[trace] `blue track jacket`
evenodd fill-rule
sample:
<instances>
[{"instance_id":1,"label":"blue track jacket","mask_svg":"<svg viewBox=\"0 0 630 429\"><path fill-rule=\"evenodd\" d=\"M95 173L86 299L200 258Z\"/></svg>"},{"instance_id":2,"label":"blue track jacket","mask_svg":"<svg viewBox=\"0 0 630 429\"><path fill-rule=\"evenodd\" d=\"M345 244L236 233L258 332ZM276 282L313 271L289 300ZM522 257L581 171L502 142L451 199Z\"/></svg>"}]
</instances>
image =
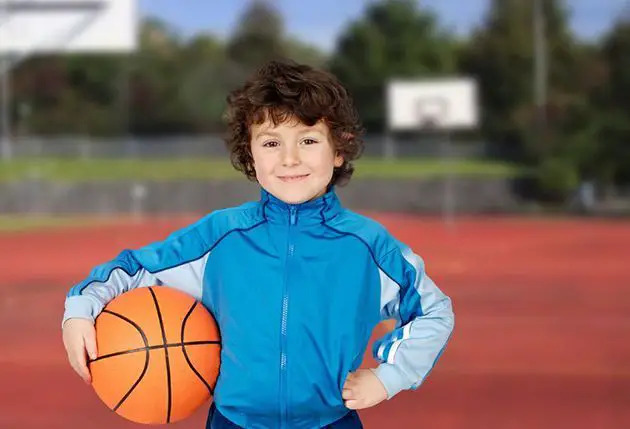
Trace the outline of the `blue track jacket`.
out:
<instances>
[{"instance_id":1,"label":"blue track jacket","mask_svg":"<svg viewBox=\"0 0 630 429\"><path fill-rule=\"evenodd\" d=\"M237 425L249 428L319 428L339 419L348 412L341 393L347 374L358 369L373 329L383 319L396 319L396 329L376 341L373 347L373 355L380 364L374 371L384 385L390 398L404 389L416 389L427 376L444 349L455 324L451 302L426 274L423 262L410 248L395 239L378 223L342 207L333 189L319 198L300 204L287 204L262 189L260 201L216 211L165 239L137 250L125 250L113 260L94 268L88 278L70 289L66 299L64 321L73 317L94 319L110 301L120 294L137 287L163 285L179 289L200 300L216 319L222 336L221 367L214 393L214 401L220 412Z\"/></svg>"}]
</instances>

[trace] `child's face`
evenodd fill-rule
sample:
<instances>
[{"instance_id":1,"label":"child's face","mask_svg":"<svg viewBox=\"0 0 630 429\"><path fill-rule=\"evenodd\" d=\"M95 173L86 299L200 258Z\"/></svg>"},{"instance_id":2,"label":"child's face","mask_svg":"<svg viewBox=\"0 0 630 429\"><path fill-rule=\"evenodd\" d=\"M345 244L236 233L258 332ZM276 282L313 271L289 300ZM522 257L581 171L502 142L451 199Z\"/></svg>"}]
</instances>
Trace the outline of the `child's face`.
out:
<instances>
[{"instance_id":1,"label":"child's face","mask_svg":"<svg viewBox=\"0 0 630 429\"><path fill-rule=\"evenodd\" d=\"M308 126L296 120L291 120L275 126L268 118L264 123L251 125L251 148L257 180L263 188L276 197L287 203L296 204L308 201L324 194L332 176L334 167L340 167L343 163L343 158L336 154L329 130L325 122L321 121L312 126Z\"/></svg>"}]
</instances>

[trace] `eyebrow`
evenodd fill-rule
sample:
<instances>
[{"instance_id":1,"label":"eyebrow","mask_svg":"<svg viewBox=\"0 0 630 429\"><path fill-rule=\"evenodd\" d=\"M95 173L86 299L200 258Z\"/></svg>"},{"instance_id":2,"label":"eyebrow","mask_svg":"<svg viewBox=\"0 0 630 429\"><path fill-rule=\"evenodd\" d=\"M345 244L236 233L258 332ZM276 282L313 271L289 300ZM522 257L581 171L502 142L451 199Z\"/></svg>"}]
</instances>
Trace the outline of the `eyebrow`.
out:
<instances>
[{"instance_id":1,"label":"eyebrow","mask_svg":"<svg viewBox=\"0 0 630 429\"><path fill-rule=\"evenodd\" d=\"M302 131L299 133L300 135L314 133L321 134L319 135L325 136L325 133L316 128L309 128L309 129Z\"/></svg>"},{"instance_id":2,"label":"eyebrow","mask_svg":"<svg viewBox=\"0 0 630 429\"><path fill-rule=\"evenodd\" d=\"M279 137L279 134L271 131L265 131L254 135L253 137L256 139L262 137Z\"/></svg>"},{"instance_id":3,"label":"eyebrow","mask_svg":"<svg viewBox=\"0 0 630 429\"><path fill-rule=\"evenodd\" d=\"M264 131L254 135L253 138L256 139L263 137L272 137L276 138L280 137L280 134L272 131ZM310 128L299 132L298 134L300 135L309 134L318 134L321 136L325 137L325 133L316 128Z\"/></svg>"}]
</instances>

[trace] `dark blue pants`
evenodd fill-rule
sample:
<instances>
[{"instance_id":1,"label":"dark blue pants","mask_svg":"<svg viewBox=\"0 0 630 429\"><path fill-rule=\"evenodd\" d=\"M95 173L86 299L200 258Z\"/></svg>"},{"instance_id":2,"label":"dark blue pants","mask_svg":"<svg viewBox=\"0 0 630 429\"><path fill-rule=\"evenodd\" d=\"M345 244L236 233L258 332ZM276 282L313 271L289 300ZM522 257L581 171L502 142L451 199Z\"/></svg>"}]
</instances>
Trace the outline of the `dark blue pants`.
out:
<instances>
[{"instance_id":1,"label":"dark blue pants","mask_svg":"<svg viewBox=\"0 0 630 429\"><path fill-rule=\"evenodd\" d=\"M218 411L213 403L211 406L206 427L206 429L243 429L243 428L231 422ZM350 412L340 419L326 426L324 429L364 429L358 414L355 410L351 410Z\"/></svg>"}]
</instances>

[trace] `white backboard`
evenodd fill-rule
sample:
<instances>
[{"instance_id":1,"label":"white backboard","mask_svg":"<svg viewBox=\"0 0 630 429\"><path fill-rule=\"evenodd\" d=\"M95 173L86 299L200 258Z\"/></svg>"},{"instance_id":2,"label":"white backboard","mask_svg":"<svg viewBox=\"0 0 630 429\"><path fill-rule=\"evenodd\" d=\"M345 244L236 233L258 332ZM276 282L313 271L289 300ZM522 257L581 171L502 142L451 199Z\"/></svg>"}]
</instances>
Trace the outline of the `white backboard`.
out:
<instances>
[{"instance_id":1,"label":"white backboard","mask_svg":"<svg viewBox=\"0 0 630 429\"><path fill-rule=\"evenodd\" d=\"M0 54L7 53L25 55L41 53L61 53L130 52L136 49L137 41L137 7L136 0L0 0Z\"/></svg>"},{"instance_id":2,"label":"white backboard","mask_svg":"<svg viewBox=\"0 0 630 429\"><path fill-rule=\"evenodd\" d=\"M446 79L398 80L393 80L388 83L387 94L388 128L393 131L416 130L427 128L445 130L458 130L471 129L478 126L479 118L479 110L476 80L468 78L444 78Z\"/></svg>"}]
</instances>

